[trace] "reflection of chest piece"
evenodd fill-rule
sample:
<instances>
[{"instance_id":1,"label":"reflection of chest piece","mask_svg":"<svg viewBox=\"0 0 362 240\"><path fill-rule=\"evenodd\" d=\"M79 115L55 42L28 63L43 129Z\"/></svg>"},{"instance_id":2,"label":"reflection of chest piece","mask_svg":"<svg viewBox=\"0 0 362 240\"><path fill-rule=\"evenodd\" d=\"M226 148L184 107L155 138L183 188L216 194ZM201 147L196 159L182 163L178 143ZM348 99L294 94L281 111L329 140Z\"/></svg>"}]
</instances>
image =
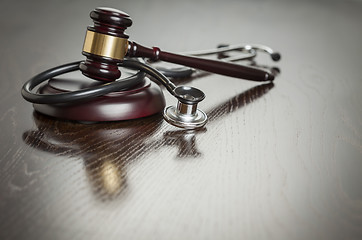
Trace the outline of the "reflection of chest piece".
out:
<instances>
[{"instance_id":1,"label":"reflection of chest piece","mask_svg":"<svg viewBox=\"0 0 362 240\"><path fill-rule=\"evenodd\" d=\"M185 86L181 86L174 89L175 96L178 100L177 106L170 106L164 109L164 119L171 124L180 127L188 129L192 129L196 128L201 127L207 122L207 115L201 110L197 109L197 104L205 98L205 94L200 90L192 87Z\"/></svg>"}]
</instances>

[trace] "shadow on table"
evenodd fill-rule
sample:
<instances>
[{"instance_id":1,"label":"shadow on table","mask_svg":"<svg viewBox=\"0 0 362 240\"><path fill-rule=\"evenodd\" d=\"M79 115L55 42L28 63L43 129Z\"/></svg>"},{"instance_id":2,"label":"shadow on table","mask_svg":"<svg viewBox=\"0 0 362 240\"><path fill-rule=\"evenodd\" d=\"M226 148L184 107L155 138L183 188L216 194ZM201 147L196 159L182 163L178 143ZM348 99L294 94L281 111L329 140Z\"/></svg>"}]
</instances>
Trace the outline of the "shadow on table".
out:
<instances>
[{"instance_id":1,"label":"shadow on table","mask_svg":"<svg viewBox=\"0 0 362 240\"><path fill-rule=\"evenodd\" d=\"M207 129L206 127L195 130L184 130L166 131L160 114L145 118L133 120L117 122L110 122L91 124L84 124L68 121L64 121L53 118L34 112L33 116L37 129L24 132L23 137L24 142L32 147L55 155L61 157L79 158L83 159L86 173L95 195L102 201L112 200L127 188L127 166L142 158L146 158L148 154L168 148L172 149L176 147L178 149L177 158L181 159L201 157L202 153L197 148L197 135L205 133ZM228 100L207 112L210 123L219 121L222 118L259 98L269 91L274 86L273 82L256 86Z\"/></svg>"}]
</instances>

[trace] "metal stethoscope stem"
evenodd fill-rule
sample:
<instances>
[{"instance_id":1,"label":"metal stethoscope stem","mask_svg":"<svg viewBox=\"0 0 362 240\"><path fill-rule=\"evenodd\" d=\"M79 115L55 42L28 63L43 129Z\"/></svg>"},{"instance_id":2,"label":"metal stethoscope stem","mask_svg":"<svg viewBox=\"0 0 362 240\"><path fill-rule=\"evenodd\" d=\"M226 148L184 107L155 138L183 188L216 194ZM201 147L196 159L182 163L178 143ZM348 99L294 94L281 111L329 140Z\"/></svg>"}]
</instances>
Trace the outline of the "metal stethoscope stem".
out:
<instances>
[{"instance_id":1,"label":"metal stethoscope stem","mask_svg":"<svg viewBox=\"0 0 362 240\"><path fill-rule=\"evenodd\" d=\"M197 108L197 104L204 99L205 95L201 90L194 88L183 86L176 89L183 94L172 94L178 98L178 102L176 106L171 106L164 109L164 119L173 125L184 128L191 129L201 127L207 122L207 115L202 111ZM223 54L235 51L244 53L238 55L221 58L222 61L232 62L246 60L250 60L257 56L257 52L264 52L270 55L273 61L279 61L281 56L271 48L260 44L252 44L242 45L222 45L215 49L183 53L184 55L199 56L206 56L216 54ZM172 77L189 77L194 71L193 69L186 67L182 68L172 69L161 68L159 70L167 76ZM194 98L194 101L189 101L185 100L185 95L193 96L197 94L198 98ZM174 90L173 93L178 92Z\"/></svg>"},{"instance_id":2,"label":"metal stethoscope stem","mask_svg":"<svg viewBox=\"0 0 362 240\"><path fill-rule=\"evenodd\" d=\"M242 44L238 44L236 45L219 45L219 47L214 49L205 50L189 52L183 53L187 55L198 56L204 56L216 54L226 53L235 51L240 52L248 53L251 55L244 56L240 55L236 57L231 60L233 58L225 59L223 60L228 61L238 61L245 60L256 57L257 52L264 52L270 55L274 61L276 61L280 60L280 54L276 52L271 48L267 46L259 44L248 44L244 45Z\"/></svg>"},{"instance_id":3,"label":"metal stethoscope stem","mask_svg":"<svg viewBox=\"0 0 362 240\"><path fill-rule=\"evenodd\" d=\"M221 44L216 48L212 49L187 52L181 53L184 55L199 57L214 55L216 54L219 55L219 60L230 62L234 62L254 59L257 55L258 52L262 52L267 53L271 57L273 61L280 61L281 55L277 52L276 52L271 48L267 46L259 44L245 44L229 45ZM188 77L197 70L187 67L180 67L170 68L160 67L156 67L158 70L168 77L183 78ZM233 52L237 52L237 54L230 56L225 56L225 53L230 53Z\"/></svg>"}]
</instances>

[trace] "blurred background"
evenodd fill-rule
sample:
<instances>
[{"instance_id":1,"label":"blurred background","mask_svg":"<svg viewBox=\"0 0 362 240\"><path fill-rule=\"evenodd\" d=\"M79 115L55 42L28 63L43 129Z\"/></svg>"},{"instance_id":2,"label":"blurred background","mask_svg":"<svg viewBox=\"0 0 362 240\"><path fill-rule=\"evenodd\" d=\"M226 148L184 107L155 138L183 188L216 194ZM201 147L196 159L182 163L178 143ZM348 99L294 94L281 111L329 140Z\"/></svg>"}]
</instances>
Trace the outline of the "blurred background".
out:
<instances>
[{"instance_id":1,"label":"blurred background","mask_svg":"<svg viewBox=\"0 0 362 240\"><path fill-rule=\"evenodd\" d=\"M2 0L0 11L0 114L1 133L0 191L0 239L282 239L362 239L362 65L362 2L355 0L313 0L298 1L276 0L235 0L153 1L149 0L117 1L26 1ZM126 31L132 40L146 46L157 46L164 50L176 52L213 48L219 44L258 43L268 45L282 54L281 62L275 63L267 56L261 55L256 59L261 65L276 66L281 69L274 86L263 87L264 96L258 89L250 91L257 84L215 75L188 80L187 84L200 88L208 97L199 106L211 115L207 129L197 133L177 131L156 116L144 120L87 126L50 119L33 113L32 106L21 98L20 91L22 84L32 76L49 68L65 63L83 59L81 52L87 25L93 24L88 13L98 6L114 7L128 13L133 20L133 25ZM174 99L165 93L167 105L174 104ZM43 146L41 139L49 140L51 145Z\"/></svg>"}]
</instances>

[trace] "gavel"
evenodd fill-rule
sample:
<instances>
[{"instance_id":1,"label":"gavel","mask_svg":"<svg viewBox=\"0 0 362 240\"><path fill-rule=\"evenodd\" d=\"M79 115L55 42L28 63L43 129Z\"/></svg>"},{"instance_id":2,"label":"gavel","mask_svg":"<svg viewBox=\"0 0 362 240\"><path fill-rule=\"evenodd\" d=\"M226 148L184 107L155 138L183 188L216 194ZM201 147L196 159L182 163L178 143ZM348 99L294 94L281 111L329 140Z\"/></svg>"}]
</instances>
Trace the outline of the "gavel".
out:
<instances>
[{"instance_id":1,"label":"gavel","mask_svg":"<svg viewBox=\"0 0 362 240\"><path fill-rule=\"evenodd\" d=\"M93 26L88 26L85 38L82 54L86 56L86 60L80 63L79 67L84 75L93 79L108 82L113 81L121 77L121 73L117 66L122 64L124 58L138 57L147 58L153 61L159 60L182 65L222 75L250 80L257 81L269 81L274 80L274 75L261 69L225 62L218 60L213 60L177 54L163 51L157 47L149 48L128 40L129 36L124 31L133 24L129 15L122 11L111 8L101 7L91 11L90 16L94 22Z\"/></svg>"},{"instance_id":2,"label":"gavel","mask_svg":"<svg viewBox=\"0 0 362 240\"><path fill-rule=\"evenodd\" d=\"M147 58L153 61L164 61L227 76L256 81L273 81L275 76L271 73L257 68L230 63L240 58L236 56L232 56L222 60L215 60L200 58L194 55L202 55L218 54L233 51L245 51L249 53L248 59L255 57L257 51L267 52L275 62L280 59L280 54L264 45L224 46L214 50L188 56L162 51L157 47L149 48L128 40L129 36L125 33L126 29L132 25L132 21L129 15L116 9L102 7L91 11L90 16L94 22L93 26L88 26L82 53L87 59L58 66L47 70L34 76L23 85L22 96L28 101L33 103L36 110L47 115L73 120L84 121L113 121L133 119L148 116L163 111L164 120L175 126L187 129L193 129L203 127L207 121L207 115L197 107L198 103L204 100L205 94L199 89L189 86L177 86L161 71L139 59L133 60L129 58ZM100 81L95 85L70 91L55 86L59 81L53 78L77 70L81 71L87 77ZM145 77L146 74L165 87L168 92L178 100L177 105L164 108L165 102L161 88ZM135 75L124 78L120 81L114 81L122 76L119 67L139 70ZM49 82L40 87L38 86L47 81ZM37 92L32 91L39 87ZM116 92L120 94L109 94ZM190 69L186 68L188 73Z\"/></svg>"}]
</instances>

